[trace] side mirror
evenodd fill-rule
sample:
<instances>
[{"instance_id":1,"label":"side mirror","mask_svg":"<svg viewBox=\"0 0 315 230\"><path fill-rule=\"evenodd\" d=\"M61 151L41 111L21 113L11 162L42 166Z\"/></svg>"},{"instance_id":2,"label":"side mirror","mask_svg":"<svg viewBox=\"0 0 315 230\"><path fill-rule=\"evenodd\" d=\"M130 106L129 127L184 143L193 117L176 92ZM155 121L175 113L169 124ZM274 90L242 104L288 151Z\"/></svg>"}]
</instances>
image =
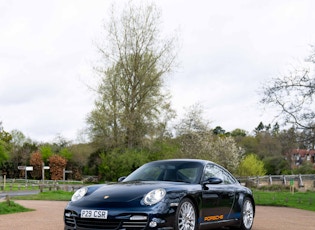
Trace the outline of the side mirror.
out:
<instances>
[{"instance_id":1,"label":"side mirror","mask_svg":"<svg viewBox=\"0 0 315 230\"><path fill-rule=\"evenodd\" d=\"M118 177L118 182L122 182L126 177L127 176L123 176L119 178Z\"/></svg>"},{"instance_id":2,"label":"side mirror","mask_svg":"<svg viewBox=\"0 0 315 230\"><path fill-rule=\"evenodd\" d=\"M223 180L219 178L215 177L211 177L209 178L203 182L204 185L209 184L219 184L223 182Z\"/></svg>"}]
</instances>

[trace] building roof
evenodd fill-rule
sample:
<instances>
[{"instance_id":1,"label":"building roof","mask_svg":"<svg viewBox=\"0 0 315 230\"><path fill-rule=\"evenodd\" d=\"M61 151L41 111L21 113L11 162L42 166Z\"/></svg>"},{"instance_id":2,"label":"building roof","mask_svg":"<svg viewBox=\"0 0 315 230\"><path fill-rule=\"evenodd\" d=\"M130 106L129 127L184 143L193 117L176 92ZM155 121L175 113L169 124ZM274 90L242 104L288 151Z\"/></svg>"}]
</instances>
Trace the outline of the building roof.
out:
<instances>
[{"instance_id":1,"label":"building roof","mask_svg":"<svg viewBox=\"0 0 315 230\"><path fill-rule=\"evenodd\" d=\"M315 155L315 150L303 149L293 149L291 152L292 155L300 155L301 157L305 157L307 155Z\"/></svg>"}]
</instances>

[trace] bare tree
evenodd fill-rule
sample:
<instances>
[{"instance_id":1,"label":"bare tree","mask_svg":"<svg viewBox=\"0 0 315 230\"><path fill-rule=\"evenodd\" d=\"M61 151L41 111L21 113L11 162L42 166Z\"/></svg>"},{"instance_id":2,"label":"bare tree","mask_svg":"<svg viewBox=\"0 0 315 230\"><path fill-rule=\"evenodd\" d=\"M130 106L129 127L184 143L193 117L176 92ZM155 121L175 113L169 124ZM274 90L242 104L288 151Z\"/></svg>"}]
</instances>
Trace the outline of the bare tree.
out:
<instances>
[{"instance_id":1,"label":"bare tree","mask_svg":"<svg viewBox=\"0 0 315 230\"><path fill-rule=\"evenodd\" d=\"M161 38L161 33L159 29L160 23L160 11L152 4L135 5L130 1L122 11L121 14L117 14L118 10L113 6L110 16L110 20L104 24L105 38L97 47L101 55L101 65L96 66L95 69L101 78L97 91L98 97L95 103L95 108L91 113L87 120L90 127L91 135L93 140L114 147L125 145L127 147L133 147L141 145L145 137L161 135L165 131L166 123L175 114L170 106L168 91L163 88L165 81L164 77L175 67L176 51L176 37L174 36L168 39Z\"/></svg>"},{"instance_id":2,"label":"bare tree","mask_svg":"<svg viewBox=\"0 0 315 230\"><path fill-rule=\"evenodd\" d=\"M284 118L284 124L293 124L297 129L307 130L312 133L312 139L314 139L315 123L314 121L315 117L315 106L314 102L315 90L315 76L312 68L315 61L314 54L315 56L315 49L313 49L312 54L305 62L305 66L297 68L295 68L282 76L274 78L269 82L263 86L262 90L263 92L263 96L261 100L262 103L274 106L278 109L278 117Z\"/></svg>"}]
</instances>

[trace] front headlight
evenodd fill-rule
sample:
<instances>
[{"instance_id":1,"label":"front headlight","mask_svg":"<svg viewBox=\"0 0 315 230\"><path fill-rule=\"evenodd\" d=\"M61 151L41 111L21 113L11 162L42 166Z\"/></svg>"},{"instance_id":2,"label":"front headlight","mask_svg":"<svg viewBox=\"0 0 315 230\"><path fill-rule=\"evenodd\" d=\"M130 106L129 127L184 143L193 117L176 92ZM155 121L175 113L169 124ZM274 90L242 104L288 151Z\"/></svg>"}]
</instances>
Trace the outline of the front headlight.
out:
<instances>
[{"instance_id":1,"label":"front headlight","mask_svg":"<svg viewBox=\"0 0 315 230\"><path fill-rule=\"evenodd\" d=\"M74 193L71 199L71 201L76 201L82 198L86 194L88 190L87 187L83 187L81 188Z\"/></svg>"},{"instance_id":2,"label":"front headlight","mask_svg":"<svg viewBox=\"0 0 315 230\"><path fill-rule=\"evenodd\" d=\"M164 198L166 193L165 189L161 188L157 189L151 191L144 196L144 203L147 205L151 205L155 204L159 202Z\"/></svg>"}]
</instances>

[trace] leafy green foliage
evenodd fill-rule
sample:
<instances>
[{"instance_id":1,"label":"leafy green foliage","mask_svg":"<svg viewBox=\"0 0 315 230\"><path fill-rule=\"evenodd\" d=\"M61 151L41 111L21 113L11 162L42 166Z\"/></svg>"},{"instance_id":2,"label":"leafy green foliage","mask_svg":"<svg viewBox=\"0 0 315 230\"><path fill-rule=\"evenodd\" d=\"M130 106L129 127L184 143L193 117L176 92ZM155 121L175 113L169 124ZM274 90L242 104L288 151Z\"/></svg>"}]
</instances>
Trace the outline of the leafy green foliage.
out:
<instances>
[{"instance_id":1,"label":"leafy green foliage","mask_svg":"<svg viewBox=\"0 0 315 230\"><path fill-rule=\"evenodd\" d=\"M176 141L176 140L168 138L166 138L162 140L157 140L152 143L148 148L149 153L148 156L148 160L151 161L162 159L168 159L175 158L178 156L179 150L179 145Z\"/></svg>"},{"instance_id":2,"label":"leafy green foliage","mask_svg":"<svg viewBox=\"0 0 315 230\"><path fill-rule=\"evenodd\" d=\"M266 174L266 170L262 161L258 159L257 155L253 154L250 154L245 157L245 158L240 164L237 170L237 174L240 176L262 176Z\"/></svg>"},{"instance_id":3,"label":"leafy green foliage","mask_svg":"<svg viewBox=\"0 0 315 230\"><path fill-rule=\"evenodd\" d=\"M238 129L236 129L231 132L231 136L234 137L243 137L247 136L247 132L245 130L237 128Z\"/></svg>"},{"instance_id":4,"label":"leafy green foliage","mask_svg":"<svg viewBox=\"0 0 315 230\"><path fill-rule=\"evenodd\" d=\"M109 152L104 152L100 154L101 162L98 169L99 174L103 176L106 181L116 181L119 177L128 175L133 171L145 163L156 160L161 159L172 158L176 153L179 149L174 144L163 142L157 142L149 148L135 149L124 148L126 149L115 149Z\"/></svg>"},{"instance_id":5,"label":"leafy green foliage","mask_svg":"<svg viewBox=\"0 0 315 230\"><path fill-rule=\"evenodd\" d=\"M12 137L9 133L4 130L2 126L2 122L0 122L0 165L6 161L9 157L10 146L9 144L12 139Z\"/></svg>"},{"instance_id":6,"label":"leafy green foliage","mask_svg":"<svg viewBox=\"0 0 315 230\"><path fill-rule=\"evenodd\" d=\"M4 163L9 157L8 153L10 152L7 149L6 145L7 145L4 141L0 140L0 165L3 161Z\"/></svg>"},{"instance_id":7,"label":"leafy green foliage","mask_svg":"<svg viewBox=\"0 0 315 230\"><path fill-rule=\"evenodd\" d=\"M62 148L59 153L60 155L61 156L67 160L68 161L72 159L73 155L73 153L67 148Z\"/></svg>"},{"instance_id":8,"label":"leafy green foliage","mask_svg":"<svg viewBox=\"0 0 315 230\"><path fill-rule=\"evenodd\" d=\"M125 176L129 174L144 163L148 162L148 153L142 150L135 150L127 149L121 150L117 149L107 154L103 153L101 155L102 162L98 171L104 175L105 175L105 180L108 181L117 181L118 177Z\"/></svg>"},{"instance_id":9,"label":"leafy green foliage","mask_svg":"<svg viewBox=\"0 0 315 230\"><path fill-rule=\"evenodd\" d=\"M39 149L41 153L43 160L45 163L46 164L48 163L48 159L52 156L53 156L53 151L51 146L49 145L44 145L39 148Z\"/></svg>"},{"instance_id":10,"label":"leafy green foliage","mask_svg":"<svg viewBox=\"0 0 315 230\"><path fill-rule=\"evenodd\" d=\"M286 172L290 167L289 162L281 155L278 155L274 156L268 156L266 157L262 160L264 163L266 171L266 174L280 175Z\"/></svg>"},{"instance_id":11,"label":"leafy green foliage","mask_svg":"<svg viewBox=\"0 0 315 230\"><path fill-rule=\"evenodd\" d=\"M293 174L315 174L315 169L313 163L309 162L306 162L304 163L297 168L293 169Z\"/></svg>"},{"instance_id":12,"label":"leafy green foliage","mask_svg":"<svg viewBox=\"0 0 315 230\"><path fill-rule=\"evenodd\" d=\"M3 142L9 143L12 139L12 138L11 134L5 131L2 125L2 122L0 122L0 140L5 141Z\"/></svg>"}]
</instances>

